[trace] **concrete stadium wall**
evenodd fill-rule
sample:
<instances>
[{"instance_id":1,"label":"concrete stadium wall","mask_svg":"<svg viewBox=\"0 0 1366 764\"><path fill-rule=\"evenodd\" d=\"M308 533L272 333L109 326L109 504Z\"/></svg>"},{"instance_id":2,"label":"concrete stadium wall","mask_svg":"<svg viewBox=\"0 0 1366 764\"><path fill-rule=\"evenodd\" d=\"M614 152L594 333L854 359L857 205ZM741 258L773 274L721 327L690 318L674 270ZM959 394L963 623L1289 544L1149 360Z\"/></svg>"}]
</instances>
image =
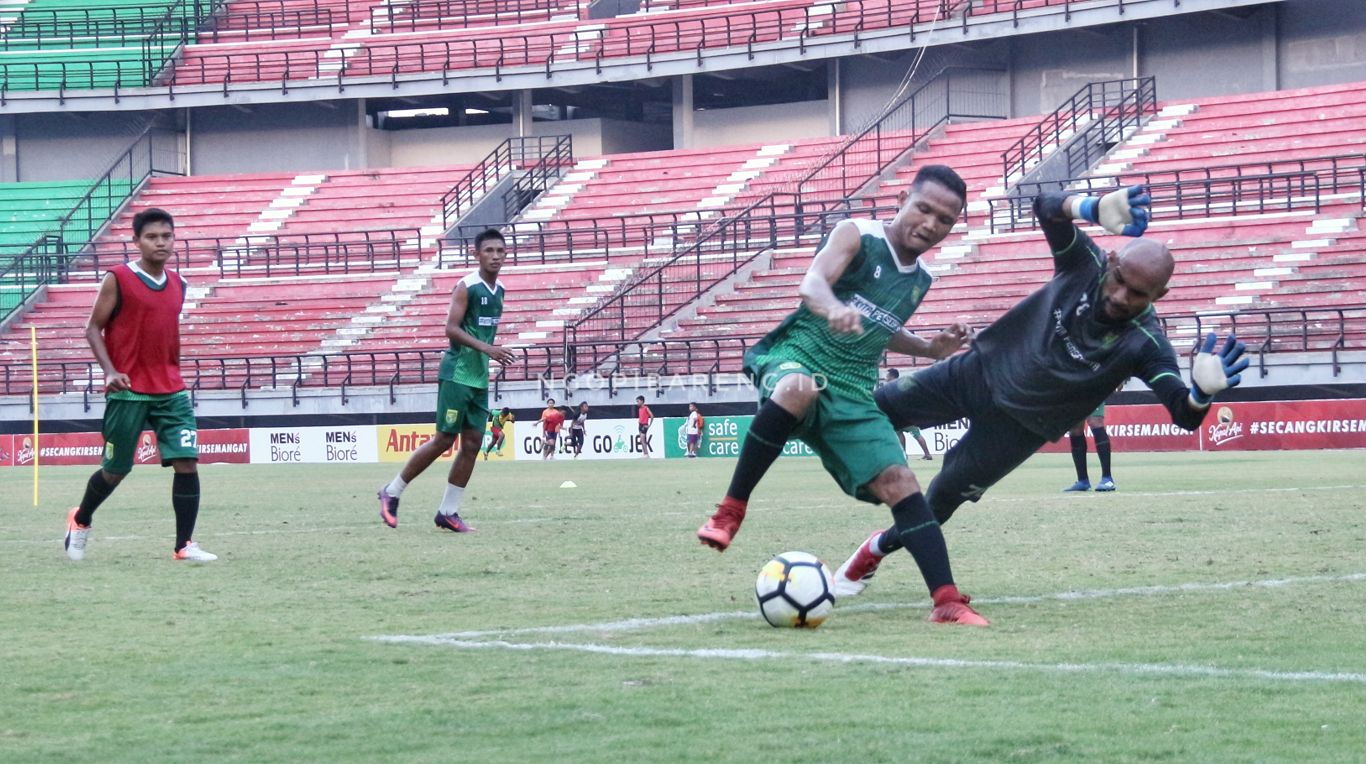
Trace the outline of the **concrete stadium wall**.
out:
<instances>
[{"instance_id":1,"label":"concrete stadium wall","mask_svg":"<svg viewBox=\"0 0 1366 764\"><path fill-rule=\"evenodd\" d=\"M1366 4L1359 0L1294 0L1277 7L1277 37L1278 81L1276 86L1282 88L1296 88L1366 80Z\"/></svg>"},{"instance_id":2,"label":"concrete stadium wall","mask_svg":"<svg viewBox=\"0 0 1366 764\"><path fill-rule=\"evenodd\" d=\"M693 116L692 148L767 142L777 142L805 138L828 136L832 134L827 101L811 101L807 102L696 111Z\"/></svg>"},{"instance_id":3,"label":"concrete stadium wall","mask_svg":"<svg viewBox=\"0 0 1366 764\"><path fill-rule=\"evenodd\" d=\"M193 173L197 175L242 172L313 171L369 167L365 154L356 102L316 103L305 105L273 104L252 106L244 110L233 107L199 108L192 113L190 127L190 150Z\"/></svg>"},{"instance_id":4,"label":"concrete stadium wall","mask_svg":"<svg viewBox=\"0 0 1366 764\"><path fill-rule=\"evenodd\" d=\"M21 115L11 118L12 139L6 142L13 153L5 152L5 169L0 171L0 181L44 181L92 178L106 172L115 159L125 151L157 115L145 114L39 114Z\"/></svg>"},{"instance_id":5,"label":"concrete stadium wall","mask_svg":"<svg viewBox=\"0 0 1366 764\"><path fill-rule=\"evenodd\" d=\"M375 146L387 146L388 166L416 166L443 165L474 162L481 160L501 142L516 135L515 126L503 125L420 129L395 131L367 130L367 138ZM596 118L533 123L533 135L572 135L575 156L584 156L670 149L672 138L669 126ZM377 149L372 149L372 160L376 158ZM382 166L373 161L369 166Z\"/></svg>"}]
</instances>

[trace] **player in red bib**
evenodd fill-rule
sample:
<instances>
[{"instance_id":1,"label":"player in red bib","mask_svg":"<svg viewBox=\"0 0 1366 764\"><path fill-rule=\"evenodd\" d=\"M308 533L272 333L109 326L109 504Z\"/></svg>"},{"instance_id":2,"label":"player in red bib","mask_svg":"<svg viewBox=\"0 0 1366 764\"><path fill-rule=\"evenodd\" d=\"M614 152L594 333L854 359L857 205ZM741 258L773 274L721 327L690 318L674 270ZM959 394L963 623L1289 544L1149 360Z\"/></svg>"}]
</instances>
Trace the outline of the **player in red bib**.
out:
<instances>
[{"instance_id":1,"label":"player in red bib","mask_svg":"<svg viewBox=\"0 0 1366 764\"><path fill-rule=\"evenodd\" d=\"M173 467L172 504L177 521L173 559L205 562L218 559L191 540L199 509L200 489L197 471L197 427L191 402L180 373L179 319L187 283L175 272L164 267L174 248L174 222L170 213L152 207L133 216L134 239L141 259L112 268L103 280L86 329L86 337L104 373L107 402L102 426L105 445L101 468L90 477L80 505L69 511L65 547L69 559L81 560L84 556L94 512L131 470L139 437L145 426L156 432L162 465Z\"/></svg>"},{"instance_id":2,"label":"player in red bib","mask_svg":"<svg viewBox=\"0 0 1366 764\"><path fill-rule=\"evenodd\" d=\"M560 429L565 421L564 414L556 407L554 399L549 399L538 423L543 429L543 441L542 454L544 460L554 459Z\"/></svg>"},{"instance_id":3,"label":"player in red bib","mask_svg":"<svg viewBox=\"0 0 1366 764\"><path fill-rule=\"evenodd\" d=\"M654 420L653 414L646 404L643 396L636 396L636 403L638 410L638 442L642 458L650 458L651 452L648 436L650 425Z\"/></svg>"}]
</instances>

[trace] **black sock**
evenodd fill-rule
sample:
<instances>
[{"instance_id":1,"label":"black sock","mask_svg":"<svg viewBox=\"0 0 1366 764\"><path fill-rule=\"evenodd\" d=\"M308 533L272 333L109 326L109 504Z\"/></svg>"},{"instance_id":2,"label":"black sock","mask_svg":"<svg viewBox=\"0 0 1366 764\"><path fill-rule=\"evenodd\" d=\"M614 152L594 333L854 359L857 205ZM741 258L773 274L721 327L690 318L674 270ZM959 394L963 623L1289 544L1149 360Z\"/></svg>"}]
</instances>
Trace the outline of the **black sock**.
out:
<instances>
[{"instance_id":1,"label":"black sock","mask_svg":"<svg viewBox=\"0 0 1366 764\"><path fill-rule=\"evenodd\" d=\"M788 439L801 421L771 400L762 405L753 420L745 440L726 497L747 502L754 488L780 454Z\"/></svg>"},{"instance_id":2,"label":"black sock","mask_svg":"<svg viewBox=\"0 0 1366 764\"><path fill-rule=\"evenodd\" d=\"M1102 471L1102 477L1111 477L1111 446L1107 431L1103 426L1091 428Z\"/></svg>"},{"instance_id":3,"label":"black sock","mask_svg":"<svg viewBox=\"0 0 1366 764\"><path fill-rule=\"evenodd\" d=\"M897 536L914 558L931 593L942 586L954 583L946 544L940 525L931 512L923 494L915 493L897 503L892 509Z\"/></svg>"},{"instance_id":4,"label":"black sock","mask_svg":"<svg viewBox=\"0 0 1366 764\"><path fill-rule=\"evenodd\" d=\"M98 507L115 490L116 486L107 482L104 478L102 469L97 469L88 480L86 488L74 520L80 525L85 526L91 525L93 513Z\"/></svg>"},{"instance_id":5,"label":"black sock","mask_svg":"<svg viewBox=\"0 0 1366 764\"><path fill-rule=\"evenodd\" d=\"M172 501L176 519L176 541L175 550L179 551L191 540L196 523L200 500L200 485L197 473L176 473L173 478Z\"/></svg>"},{"instance_id":6,"label":"black sock","mask_svg":"<svg viewBox=\"0 0 1366 764\"><path fill-rule=\"evenodd\" d=\"M1069 433L1072 457L1078 481L1089 481L1087 465L1087 446L1084 433Z\"/></svg>"}]
</instances>

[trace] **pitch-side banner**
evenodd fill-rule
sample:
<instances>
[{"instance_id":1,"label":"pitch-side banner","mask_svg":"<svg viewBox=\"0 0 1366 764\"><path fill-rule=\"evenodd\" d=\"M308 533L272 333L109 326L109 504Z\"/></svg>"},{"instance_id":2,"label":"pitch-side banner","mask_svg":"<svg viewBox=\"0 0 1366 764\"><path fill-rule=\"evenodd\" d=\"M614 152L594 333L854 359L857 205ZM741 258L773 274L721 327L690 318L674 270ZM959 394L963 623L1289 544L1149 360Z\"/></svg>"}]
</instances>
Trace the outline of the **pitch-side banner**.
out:
<instances>
[{"instance_id":1,"label":"pitch-side banner","mask_svg":"<svg viewBox=\"0 0 1366 764\"><path fill-rule=\"evenodd\" d=\"M83 465L98 465L102 461L104 444L101 433L88 432L84 433L46 433L41 435L38 452L42 466ZM250 456L247 429L219 429L198 431L199 463L248 463ZM32 467L35 451L33 435L0 436L0 466ZM160 456L154 433L145 430L139 437L134 458L134 465L160 464Z\"/></svg>"},{"instance_id":2,"label":"pitch-side banner","mask_svg":"<svg viewBox=\"0 0 1366 764\"><path fill-rule=\"evenodd\" d=\"M637 419L591 419L587 421L583 450L580 459L621 459L638 458L642 456ZM516 423L516 460L533 460L542 459L544 436L542 429L533 422L524 421ZM664 421L656 417L645 435L653 458L665 458L664 435ZM555 459L573 458L572 453L564 453L564 447L570 437L570 430L567 422L562 428L557 439ZM508 443L514 442L509 434Z\"/></svg>"},{"instance_id":3,"label":"pitch-side banner","mask_svg":"<svg viewBox=\"0 0 1366 764\"><path fill-rule=\"evenodd\" d=\"M250 432L251 463L373 463L379 460L373 426L345 426L341 427L260 428L252 428Z\"/></svg>"},{"instance_id":4,"label":"pitch-side banner","mask_svg":"<svg viewBox=\"0 0 1366 764\"><path fill-rule=\"evenodd\" d=\"M1215 403L1199 429L1189 433L1172 424L1167 410L1160 405L1108 406L1105 413L1106 429L1116 450L1136 452L1196 450L1217 451L1255 450L1290 450L1366 448L1366 399L1334 399L1274 402ZM1067 438L1046 446L1045 451L1064 452L1068 450Z\"/></svg>"}]
</instances>

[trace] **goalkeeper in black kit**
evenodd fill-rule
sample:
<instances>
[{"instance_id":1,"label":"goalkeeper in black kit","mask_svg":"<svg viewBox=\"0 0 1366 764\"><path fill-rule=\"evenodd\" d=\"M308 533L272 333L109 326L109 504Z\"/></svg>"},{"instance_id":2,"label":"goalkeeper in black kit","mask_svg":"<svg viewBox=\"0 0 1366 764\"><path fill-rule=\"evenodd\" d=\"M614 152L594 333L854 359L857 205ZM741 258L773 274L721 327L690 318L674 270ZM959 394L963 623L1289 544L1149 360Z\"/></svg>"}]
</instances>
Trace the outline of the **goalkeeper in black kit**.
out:
<instances>
[{"instance_id":1,"label":"goalkeeper in black kit","mask_svg":"<svg viewBox=\"0 0 1366 764\"><path fill-rule=\"evenodd\" d=\"M1150 198L1136 185L1098 197L1050 193L1036 197L1033 208L1052 251L1055 267L1054 278L979 333L968 351L879 388L874 397L897 430L911 426L932 427L967 417L971 424L962 439L944 455L944 466L925 492L929 508L942 526L965 501L974 501L1047 442L1057 440L1131 376L1143 380L1168 410L1174 423L1188 431L1198 428L1214 395L1241 382L1240 372L1247 367L1243 344L1230 336L1216 353L1217 336L1207 335L1193 365L1191 385L1182 379L1175 352L1161 330L1152 304L1166 294L1175 262L1164 244L1140 238L1148 223ZM833 590L837 598L860 594L884 557L901 546L895 529L873 533L837 571ZM1118 251L1104 252L1074 221L1097 223L1113 234L1135 237Z\"/></svg>"}]
</instances>

